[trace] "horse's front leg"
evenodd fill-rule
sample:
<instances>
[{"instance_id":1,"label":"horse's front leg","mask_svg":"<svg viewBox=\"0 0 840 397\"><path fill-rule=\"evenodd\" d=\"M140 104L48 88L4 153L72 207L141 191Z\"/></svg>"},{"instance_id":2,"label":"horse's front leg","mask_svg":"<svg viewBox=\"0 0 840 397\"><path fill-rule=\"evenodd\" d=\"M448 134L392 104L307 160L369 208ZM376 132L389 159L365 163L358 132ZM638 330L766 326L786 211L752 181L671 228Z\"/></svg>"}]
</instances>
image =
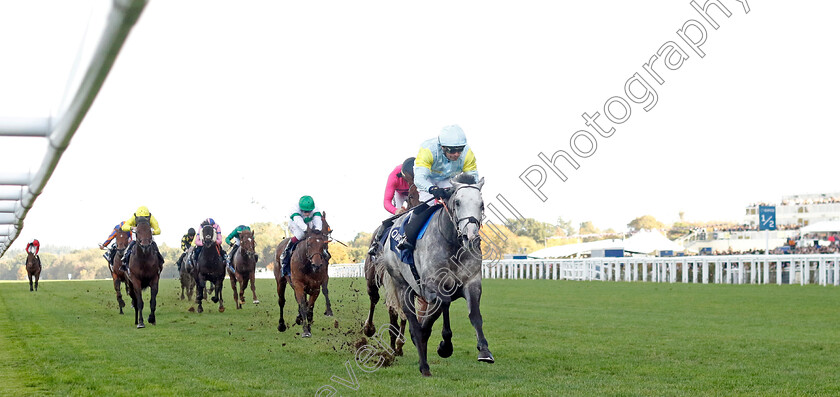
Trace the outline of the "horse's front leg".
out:
<instances>
[{"instance_id":1,"label":"horse's front leg","mask_svg":"<svg viewBox=\"0 0 840 397\"><path fill-rule=\"evenodd\" d=\"M215 296L219 304L219 309L218 309L220 313L225 311L225 308L223 302L222 292L224 280L224 276L223 275L221 279L220 279L215 283L214 283L216 291L215 292Z\"/></svg>"},{"instance_id":2,"label":"horse's front leg","mask_svg":"<svg viewBox=\"0 0 840 397\"><path fill-rule=\"evenodd\" d=\"M452 337L452 332L450 326L450 312L449 314L450 303L446 303L441 305L441 309L443 317L443 322L442 337L443 339L439 345L437 351L439 356L443 358L447 358L451 356L453 352L453 346L451 341Z\"/></svg>"},{"instance_id":3,"label":"horse's front leg","mask_svg":"<svg viewBox=\"0 0 840 397\"><path fill-rule=\"evenodd\" d=\"M255 271L251 271L250 276L249 274L250 286L253 297L253 304L259 304L260 302L257 298L255 290Z\"/></svg>"},{"instance_id":4,"label":"horse's front leg","mask_svg":"<svg viewBox=\"0 0 840 397\"><path fill-rule=\"evenodd\" d=\"M114 288L116 292L116 297L118 302L120 314L124 314L123 309L125 305L121 292L120 283L120 279L116 274L112 273L113 282Z\"/></svg>"},{"instance_id":5,"label":"horse's front leg","mask_svg":"<svg viewBox=\"0 0 840 397\"><path fill-rule=\"evenodd\" d=\"M480 301L482 289L479 281L464 286L464 296L467 302L469 313L469 317L472 324L476 331L478 355L478 361L490 363L494 363L494 358L488 347L488 343L483 332L483 320L480 311Z\"/></svg>"},{"instance_id":6,"label":"horse's front leg","mask_svg":"<svg viewBox=\"0 0 840 397\"><path fill-rule=\"evenodd\" d=\"M233 297L235 302L236 308L237 309L241 309L241 305L237 297L237 289L236 284L239 277L237 273L232 274L228 273L232 290L233 290Z\"/></svg>"},{"instance_id":7,"label":"horse's front leg","mask_svg":"<svg viewBox=\"0 0 840 397\"><path fill-rule=\"evenodd\" d=\"M155 314L156 310L156 297L158 292L159 284L159 277L156 277L150 284L150 294L151 292L150 300L150 314L148 318L148 322L153 325L156 325L156 318Z\"/></svg>"},{"instance_id":8,"label":"horse's front leg","mask_svg":"<svg viewBox=\"0 0 840 397\"><path fill-rule=\"evenodd\" d=\"M145 328L142 312L144 305L142 297L142 293L141 284L139 279L132 279L132 289L134 294L135 312L135 323L138 329L141 328Z\"/></svg>"},{"instance_id":9,"label":"horse's front leg","mask_svg":"<svg viewBox=\"0 0 840 397\"><path fill-rule=\"evenodd\" d=\"M307 312L308 304L304 290L304 286L299 283L293 287L295 293L295 297L298 304L298 316L295 322L303 325L302 337L310 337L311 333L307 326L308 322L306 321L307 317Z\"/></svg>"},{"instance_id":10,"label":"horse's front leg","mask_svg":"<svg viewBox=\"0 0 840 397\"><path fill-rule=\"evenodd\" d=\"M198 307L197 312L202 314L203 310L202 302L205 298L204 296L206 284L206 279L200 274L195 278L196 284L196 298L195 302ZM195 310L191 305L189 311L191 312Z\"/></svg>"},{"instance_id":11,"label":"horse's front leg","mask_svg":"<svg viewBox=\"0 0 840 397\"><path fill-rule=\"evenodd\" d=\"M247 289L248 283L248 279L244 276L240 274L237 274L237 280L239 284L240 288L238 297L235 297L239 300L240 306L244 305L245 301L244 298L245 290Z\"/></svg>"},{"instance_id":12,"label":"horse's front leg","mask_svg":"<svg viewBox=\"0 0 840 397\"><path fill-rule=\"evenodd\" d=\"M283 312L285 303L285 291L287 282L285 277L281 277L279 281L277 281L278 305L280 309L280 316L278 326L278 332L284 332L287 328L285 324Z\"/></svg>"},{"instance_id":13,"label":"horse's front leg","mask_svg":"<svg viewBox=\"0 0 840 397\"><path fill-rule=\"evenodd\" d=\"M323 283L321 289L325 297L326 307L326 309L324 313L325 316L333 316L333 313L331 309L331 305L329 297L328 284L329 279L327 277Z\"/></svg>"},{"instance_id":14,"label":"horse's front leg","mask_svg":"<svg viewBox=\"0 0 840 397\"><path fill-rule=\"evenodd\" d=\"M34 291L33 286L33 277L31 273L27 272L28 280L29 280L30 292Z\"/></svg>"}]
</instances>

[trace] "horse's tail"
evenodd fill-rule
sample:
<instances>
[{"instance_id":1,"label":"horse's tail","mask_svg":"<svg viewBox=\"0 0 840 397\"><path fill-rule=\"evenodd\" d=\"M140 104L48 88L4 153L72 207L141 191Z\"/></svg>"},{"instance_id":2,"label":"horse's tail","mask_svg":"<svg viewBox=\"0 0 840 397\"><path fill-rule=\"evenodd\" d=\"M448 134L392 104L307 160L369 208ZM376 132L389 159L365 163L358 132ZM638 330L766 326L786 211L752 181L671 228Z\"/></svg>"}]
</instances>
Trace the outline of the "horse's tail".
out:
<instances>
[{"instance_id":1,"label":"horse's tail","mask_svg":"<svg viewBox=\"0 0 840 397\"><path fill-rule=\"evenodd\" d=\"M389 273L385 269L384 261L377 260L374 264L377 278L378 279L382 280L381 288L384 292L385 303L388 308L393 308L399 315L402 320L406 320L406 318L402 308L402 303L400 299L395 285Z\"/></svg>"}]
</instances>

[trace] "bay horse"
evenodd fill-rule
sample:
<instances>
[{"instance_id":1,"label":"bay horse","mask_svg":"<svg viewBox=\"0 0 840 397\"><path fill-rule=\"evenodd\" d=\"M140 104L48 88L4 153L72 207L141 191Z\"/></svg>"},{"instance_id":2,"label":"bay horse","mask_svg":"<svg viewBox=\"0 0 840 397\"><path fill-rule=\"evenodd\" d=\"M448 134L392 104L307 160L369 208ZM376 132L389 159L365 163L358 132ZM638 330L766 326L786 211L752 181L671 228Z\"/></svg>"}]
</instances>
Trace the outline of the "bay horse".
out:
<instances>
[{"instance_id":1,"label":"bay horse","mask_svg":"<svg viewBox=\"0 0 840 397\"><path fill-rule=\"evenodd\" d=\"M259 304L255 291L255 270L258 257L255 251L255 244L254 233L249 230L244 230L239 233L240 246L234 255L231 260L234 271L229 268L227 270L233 292L233 296L237 309L241 309L243 304L245 303L244 294L250 280L254 304ZM237 281L240 286L239 293L237 297Z\"/></svg>"},{"instance_id":2,"label":"bay horse","mask_svg":"<svg viewBox=\"0 0 840 397\"><path fill-rule=\"evenodd\" d=\"M30 250L27 254L26 264L25 265L29 282L30 287L30 291L36 291L37 292L40 275L42 268L40 258L36 255ZM34 290L33 289L33 276L34 278Z\"/></svg>"},{"instance_id":3,"label":"bay horse","mask_svg":"<svg viewBox=\"0 0 840 397\"><path fill-rule=\"evenodd\" d=\"M375 334L376 330L373 319L376 305L380 299L380 288L386 291L385 303L388 309L392 331L399 328L399 334L391 333L391 348L397 356L402 356L405 330L407 320L398 302L398 298L392 294L388 296L387 292L393 291L390 285L391 281L382 263L377 267L374 256L367 254L364 263L364 267L367 290L370 302L368 317L363 326L363 333L370 338ZM402 175L409 184L409 189L406 201L409 209L413 208L420 204L419 193L411 175ZM371 237L371 244L380 244L375 239L384 225L380 225ZM395 214L405 213L406 209L400 208Z\"/></svg>"},{"instance_id":4,"label":"bay horse","mask_svg":"<svg viewBox=\"0 0 840 397\"><path fill-rule=\"evenodd\" d=\"M200 253L197 261L194 266L193 273L197 291L195 303L198 305L197 311L202 314L203 310L202 302L204 298L206 282L208 281L212 284L214 289L212 298L212 302L219 303L219 312L224 312L225 308L223 304L223 299L221 294L226 273L226 266L221 253L221 248L216 243L217 234L215 228L211 225L205 225L201 230L201 237L203 244L203 248ZM190 307L189 311L195 311L195 307Z\"/></svg>"},{"instance_id":5,"label":"bay horse","mask_svg":"<svg viewBox=\"0 0 840 397\"><path fill-rule=\"evenodd\" d=\"M275 258L277 264L274 268L275 280L277 285L278 301L281 310L278 325L278 331L283 332L287 329L283 314L285 303L285 290L287 284L291 284L298 306L298 315L295 323L303 325L302 337L311 337L311 324L313 320L314 303L328 280L328 265L330 256L328 251L329 235L331 231L325 219L325 214L322 214L322 228L326 233L308 228L303 238L291 252L290 265L291 271L289 276L282 276L282 264L280 257L286 246L292 239L286 238L278 245Z\"/></svg>"},{"instance_id":6,"label":"bay horse","mask_svg":"<svg viewBox=\"0 0 840 397\"><path fill-rule=\"evenodd\" d=\"M449 309L452 301L462 297L466 300L469 312L469 318L476 332L478 355L478 361L489 363L495 362L483 332L483 320L480 312L481 284L481 249L479 232L485 206L480 192L485 180L476 181L472 175L460 174L451 180L452 185L450 197L444 201L444 207L432 215L424 237L418 240L413 254L419 279L415 279L409 267L390 249L383 249L374 262L381 261L392 282L393 294L398 297L398 301L408 321L411 338L417 349L419 358L419 370L423 376L431 376L427 356L427 346L434 322L442 315L443 320L442 340L437 350L439 356L445 358L453 354L452 333L450 326ZM430 306L418 313L414 303L415 297L421 297ZM395 237L389 233L386 239L386 247L390 245L390 240ZM404 222L409 216L403 216L394 223Z\"/></svg>"},{"instance_id":7,"label":"bay horse","mask_svg":"<svg viewBox=\"0 0 840 397\"><path fill-rule=\"evenodd\" d=\"M118 232L115 237L115 241L116 247L115 252L109 263L109 267L111 272L120 314L124 314L123 308L125 305L121 292L120 283L124 284L126 292L130 296L128 273L121 269L121 260L128 245L130 240L130 232Z\"/></svg>"},{"instance_id":8,"label":"bay horse","mask_svg":"<svg viewBox=\"0 0 840 397\"><path fill-rule=\"evenodd\" d=\"M142 294L143 289L150 288L150 313L148 319L149 324L157 324L155 316L159 279L163 264L160 255L153 241L149 217L137 216L136 221L136 242L128 260L128 278L130 287L129 291L135 311L135 323L138 329L144 328L143 313L144 304Z\"/></svg>"},{"instance_id":9,"label":"bay horse","mask_svg":"<svg viewBox=\"0 0 840 397\"><path fill-rule=\"evenodd\" d=\"M179 276L181 287L181 294L180 299L185 300L185 290L186 292L186 299L191 302L195 286L195 280L193 276L193 269L194 265L191 259L195 248L195 246L191 246L185 253L184 257L181 263L181 267L179 271Z\"/></svg>"}]
</instances>

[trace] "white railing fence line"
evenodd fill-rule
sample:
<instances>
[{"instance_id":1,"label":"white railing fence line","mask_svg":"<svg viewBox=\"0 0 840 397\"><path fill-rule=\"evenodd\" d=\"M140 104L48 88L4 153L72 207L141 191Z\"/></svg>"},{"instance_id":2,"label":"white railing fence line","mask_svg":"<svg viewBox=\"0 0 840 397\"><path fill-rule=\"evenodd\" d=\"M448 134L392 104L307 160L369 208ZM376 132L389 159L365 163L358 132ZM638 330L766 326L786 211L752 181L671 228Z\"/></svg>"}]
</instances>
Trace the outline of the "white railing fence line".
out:
<instances>
[{"instance_id":1,"label":"white railing fence line","mask_svg":"<svg viewBox=\"0 0 840 397\"><path fill-rule=\"evenodd\" d=\"M659 258L626 257L622 258L546 259L485 261L482 265L482 278L487 279L526 279L604 281L722 284L799 284L840 285L840 254L826 255L780 255L702 256ZM329 277L364 277L364 263L329 265Z\"/></svg>"},{"instance_id":2,"label":"white railing fence line","mask_svg":"<svg viewBox=\"0 0 840 397\"><path fill-rule=\"evenodd\" d=\"M147 0L112 0L107 22L99 40L96 49L76 91L67 100L66 109L56 118L34 118L6 117L0 118L0 137L32 137L38 139L47 139L48 145L46 153L39 168L35 173L25 172L0 172L0 186L11 186L16 188L0 193L0 200L11 200L0 207L0 258L20 235L25 217L49 180L66 148L90 108L128 35L146 5Z\"/></svg>"}]
</instances>

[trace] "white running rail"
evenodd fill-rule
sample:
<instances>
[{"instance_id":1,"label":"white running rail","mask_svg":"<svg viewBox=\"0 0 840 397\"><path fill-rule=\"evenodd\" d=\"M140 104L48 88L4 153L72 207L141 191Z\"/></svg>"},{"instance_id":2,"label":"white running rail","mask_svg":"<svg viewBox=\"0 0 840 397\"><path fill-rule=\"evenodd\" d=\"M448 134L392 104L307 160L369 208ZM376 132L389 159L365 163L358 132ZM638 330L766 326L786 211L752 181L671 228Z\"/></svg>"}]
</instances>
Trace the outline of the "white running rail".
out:
<instances>
[{"instance_id":1,"label":"white running rail","mask_svg":"<svg viewBox=\"0 0 840 397\"><path fill-rule=\"evenodd\" d=\"M80 84L63 113L57 117L35 118L10 117L0 118L0 143L3 137L30 137L48 140L48 148L39 169L34 173L17 173L0 171L0 186L20 187L0 191L0 258L19 236L25 217L37 198L43 190L69 143L92 104L128 35L146 5L147 0L113 0L106 24L87 69L84 73Z\"/></svg>"}]
</instances>

